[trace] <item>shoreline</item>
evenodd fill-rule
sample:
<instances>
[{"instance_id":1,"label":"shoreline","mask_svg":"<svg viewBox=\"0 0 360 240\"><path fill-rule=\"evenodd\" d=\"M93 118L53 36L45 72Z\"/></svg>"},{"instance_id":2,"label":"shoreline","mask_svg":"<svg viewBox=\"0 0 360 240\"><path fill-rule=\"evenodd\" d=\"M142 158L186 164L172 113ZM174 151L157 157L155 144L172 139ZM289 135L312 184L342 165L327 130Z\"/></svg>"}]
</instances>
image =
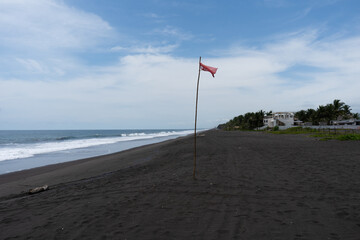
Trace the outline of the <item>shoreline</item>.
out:
<instances>
[{"instance_id":1,"label":"shoreline","mask_svg":"<svg viewBox=\"0 0 360 240\"><path fill-rule=\"evenodd\" d=\"M138 132L134 130L114 130L108 131L100 130L56 131L44 131L44 134L37 131L30 131L35 135L30 138L28 133L24 133L24 131L9 131L14 133L14 135L8 134L3 134L0 138L9 138L0 144L0 175L13 172L20 171L53 164L72 161L114 153L137 147L168 140L187 135L192 132L188 130L174 131L166 129L162 130L143 130ZM36 138L38 142L32 140ZM5 158L8 156L10 159Z\"/></svg>"},{"instance_id":2,"label":"shoreline","mask_svg":"<svg viewBox=\"0 0 360 240\"><path fill-rule=\"evenodd\" d=\"M0 191L7 183L11 194L0 198L0 238L73 239L105 238L112 239L357 239L360 234L360 185L359 164L360 150L358 142L328 141L321 141L301 135L276 135L259 132L228 132L216 130L211 130L202 133L198 138L197 173L197 180L192 180L193 154L193 140L192 135L105 156L56 165L50 172L45 173L46 168L19 173L0 179ZM20 194L19 189L27 190L32 183L35 187L49 184L50 190L32 195Z\"/></svg>"},{"instance_id":3,"label":"shoreline","mask_svg":"<svg viewBox=\"0 0 360 240\"><path fill-rule=\"evenodd\" d=\"M192 137L191 134L186 136L181 136L176 138L139 146L108 154L69 161L42 166L3 174L0 174L0 199L9 195L22 195L27 189L23 186L28 186L29 189L40 186L42 184L55 185L67 182L75 181L93 177L124 169L138 165L150 160L150 158L130 160L125 158L129 155L133 154L136 155L146 154L154 147L170 143L178 139ZM106 162L109 163L102 168L98 166L102 163L100 162ZM114 162L114 160L120 158L120 162Z\"/></svg>"}]
</instances>

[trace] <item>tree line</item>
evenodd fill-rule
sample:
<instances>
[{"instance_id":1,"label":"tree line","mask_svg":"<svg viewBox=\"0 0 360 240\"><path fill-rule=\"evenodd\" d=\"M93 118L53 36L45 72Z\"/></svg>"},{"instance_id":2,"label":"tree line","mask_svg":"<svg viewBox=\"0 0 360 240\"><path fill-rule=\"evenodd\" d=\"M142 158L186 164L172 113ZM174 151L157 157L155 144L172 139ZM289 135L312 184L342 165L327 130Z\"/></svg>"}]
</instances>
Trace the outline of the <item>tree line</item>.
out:
<instances>
[{"instance_id":1,"label":"tree line","mask_svg":"<svg viewBox=\"0 0 360 240\"><path fill-rule=\"evenodd\" d=\"M272 114L272 112L267 113L261 110L257 112L249 112L243 115L240 115L234 118L226 123L222 124L219 125L218 128L226 130L252 130L263 126L263 120L265 116L265 115Z\"/></svg>"},{"instance_id":2,"label":"tree line","mask_svg":"<svg viewBox=\"0 0 360 240\"><path fill-rule=\"evenodd\" d=\"M359 113L352 113L350 106L339 100L335 99L333 102L325 105L320 105L316 110L314 109L301 110L295 113L295 119L299 120L303 122L310 122L314 125L319 125L321 121L329 125L332 120L344 120L353 118L355 119L359 119ZM225 123L218 126L219 129L230 130L253 130L263 126L263 120L265 116L271 116L273 111L266 112L261 110L257 112L249 112L243 115L240 115Z\"/></svg>"},{"instance_id":3,"label":"tree line","mask_svg":"<svg viewBox=\"0 0 360 240\"><path fill-rule=\"evenodd\" d=\"M318 125L320 122L324 122L330 126L331 120L345 120L354 118L355 119L359 119L359 113L352 113L350 106L339 100L335 99L333 102L326 105L320 105L316 110L314 109L301 110L295 113L295 117L299 120L305 122L310 122L314 125Z\"/></svg>"}]
</instances>

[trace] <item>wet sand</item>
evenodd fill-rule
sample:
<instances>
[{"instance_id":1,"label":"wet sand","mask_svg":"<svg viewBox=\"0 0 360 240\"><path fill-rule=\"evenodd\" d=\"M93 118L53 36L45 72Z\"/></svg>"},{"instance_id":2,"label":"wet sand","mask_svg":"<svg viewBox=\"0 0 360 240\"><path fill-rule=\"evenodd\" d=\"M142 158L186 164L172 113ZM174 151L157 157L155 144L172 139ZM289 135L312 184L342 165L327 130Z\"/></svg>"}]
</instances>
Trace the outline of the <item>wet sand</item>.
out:
<instances>
[{"instance_id":1,"label":"wet sand","mask_svg":"<svg viewBox=\"0 0 360 240\"><path fill-rule=\"evenodd\" d=\"M302 135L275 135L259 132L228 132L212 130L198 136L198 157L197 180L192 180L193 154L193 138L186 137L146 146L114 154L44 167L0 176L0 239L203 239L360 239L360 141L322 141ZM47 183L51 189L31 196L21 192Z\"/></svg>"}]
</instances>

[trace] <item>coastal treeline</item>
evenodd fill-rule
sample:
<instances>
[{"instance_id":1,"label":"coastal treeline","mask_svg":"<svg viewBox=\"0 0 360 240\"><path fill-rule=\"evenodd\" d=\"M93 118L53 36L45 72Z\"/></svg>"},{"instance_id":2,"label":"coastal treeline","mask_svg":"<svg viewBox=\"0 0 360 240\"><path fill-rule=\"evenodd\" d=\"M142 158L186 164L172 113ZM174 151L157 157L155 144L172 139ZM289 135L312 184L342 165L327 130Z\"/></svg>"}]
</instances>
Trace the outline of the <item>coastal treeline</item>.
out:
<instances>
[{"instance_id":1,"label":"coastal treeline","mask_svg":"<svg viewBox=\"0 0 360 240\"><path fill-rule=\"evenodd\" d=\"M358 119L360 114L351 112L351 107L343 102L337 99L336 98L333 102L325 105L320 105L316 110L314 109L301 110L295 113L295 117L299 120L303 122L309 122L315 125L319 125L319 123L325 123L330 126L332 120L345 120L353 118L354 119Z\"/></svg>"},{"instance_id":2,"label":"coastal treeline","mask_svg":"<svg viewBox=\"0 0 360 240\"><path fill-rule=\"evenodd\" d=\"M343 102L337 99L332 101L334 102L324 105L320 105L316 110L314 109L301 110L295 113L295 119L303 122L303 123L307 122L313 125L318 125L324 123L330 125L332 120L345 120L353 118L355 119L359 119L359 113L351 113L351 107ZM262 110L256 112L249 112L243 115L238 116L225 123L218 126L219 129L230 130L253 130L259 128L263 126L263 120L265 116L271 116L273 111L266 112Z\"/></svg>"},{"instance_id":3,"label":"coastal treeline","mask_svg":"<svg viewBox=\"0 0 360 240\"><path fill-rule=\"evenodd\" d=\"M252 130L263 126L263 120L266 115L271 115L272 113L271 111L267 113L262 110L261 110L257 112L249 112L243 115L240 115L236 117L224 124L219 124L218 128L226 130Z\"/></svg>"}]
</instances>

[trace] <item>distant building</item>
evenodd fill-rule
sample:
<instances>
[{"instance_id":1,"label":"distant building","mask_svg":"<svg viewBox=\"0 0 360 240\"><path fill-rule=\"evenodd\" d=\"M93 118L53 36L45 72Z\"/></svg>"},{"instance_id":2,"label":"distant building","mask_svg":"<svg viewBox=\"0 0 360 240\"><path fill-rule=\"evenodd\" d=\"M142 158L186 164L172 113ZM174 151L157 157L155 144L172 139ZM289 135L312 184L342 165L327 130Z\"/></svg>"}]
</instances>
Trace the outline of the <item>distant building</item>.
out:
<instances>
[{"instance_id":1,"label":"distant building","mask_svg":"<svg viewBox=\"0 0 360 240\"><path fill-rule=\"evenodd\" d=\"M263 120L264 127L265 126L271 127L269 126L271 125L273 120L272 117L273 116L265 116Z\"/></svg>"},{"instance_id":2,"label":"distant building","mask_svg":"<svg viewBox=\"0 0 360 240\"><path fill-rule=\"evenodd\" d=\"M269 116L265 116L263 121L264 125L269 127L272 128L276 126L282 127L285 128L289 128L293 126L294 126L294 113L292 112L276 112Z\"/></svg>"},{"instance_id":3,"label":"distant building","mask_svg":"<svg viewBox=\"0 0 360 240\"><path fill-rule=\"evenodd\" d=\"M349 119L347 120L333 120L329 123L332 125L360 125L360 120L358 119Z\"/></svg>"}]
</instances>

